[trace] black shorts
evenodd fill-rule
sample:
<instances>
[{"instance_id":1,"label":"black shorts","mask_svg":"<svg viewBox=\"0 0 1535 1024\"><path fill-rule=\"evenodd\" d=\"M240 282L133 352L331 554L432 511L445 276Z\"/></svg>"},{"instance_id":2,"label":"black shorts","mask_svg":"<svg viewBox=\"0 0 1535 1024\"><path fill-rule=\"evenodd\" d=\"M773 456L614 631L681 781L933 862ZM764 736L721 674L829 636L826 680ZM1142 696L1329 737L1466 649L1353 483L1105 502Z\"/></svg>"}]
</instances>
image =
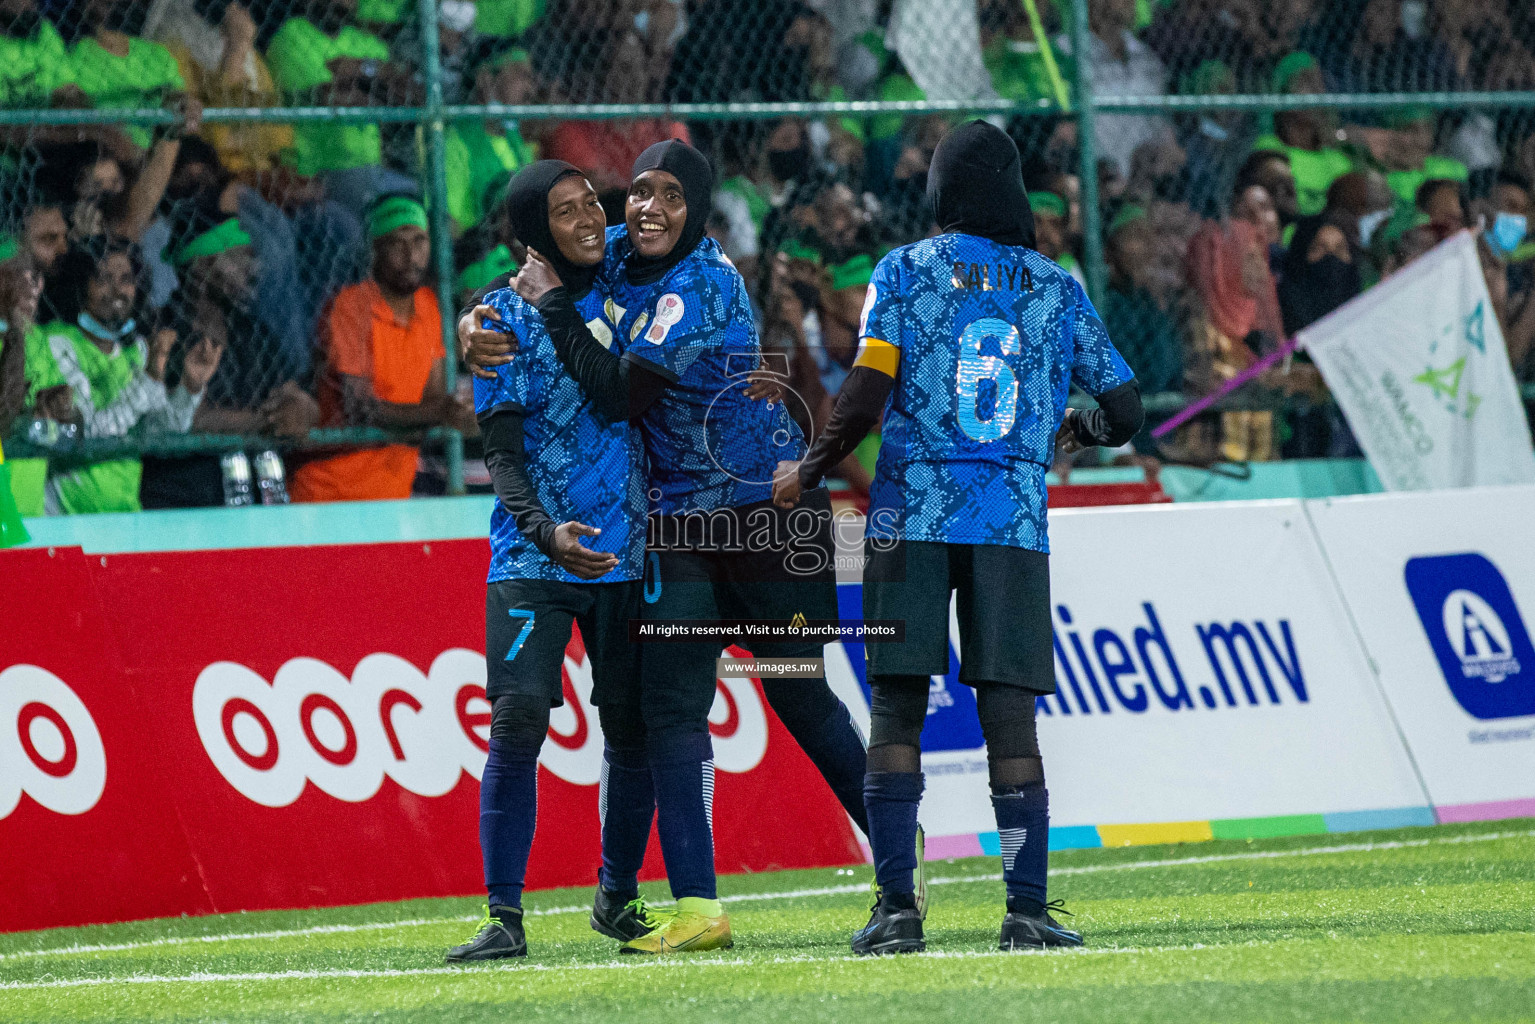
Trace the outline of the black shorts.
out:
<instances>
[{"instance_id":1,"label":"black shorts","mask_svg":"<svg viewBox=\"0 0 1535 1024\"><path fill-rule=\"evenodd\" d=\"M960 648L960 681L969 685L986 682L1017 686L1048 694L1055 690L1048 554L1012 546L904 541L866 541L867 560L863 580L864 619L904 621L904 642L868 643L866 650L869 677L944 675L949 669L949 616L951 591L955 596Z\"/></svg>"},{"instance_id":2,"label":"black shorts","mask_svg":"<svg viewBox=\"0 0 1535 1024\"><path fill-rule=\"evenodd\" d=\"M629 619L638 617L642 584L638 581L607 583L574 583L536 579L508 579L487 585L486 622L487 698L515 694L546 696L552 707L563 704L562 669L573 620L578 624L593 672L592 704L637 702L639 648L628 640Z\"/></svg>"},{"instance_id":3,"label":"black shorts","mask_svg":"<svg viewBox=\"0 0 1535 1024\"><path fill-rule=\"evenodd\" d=\"M692 516L652 516L642 617L646 620L793 620L797 614L810 621L837 619L835 555L829 494L823 487L807 493L795 510L782 510L768 501ZM704 715L713 701L714 662L730 639L700 643L658 642L647 644L642 669L647 696L685 686L693 703L702 703ZM735 640L757 657L819 657L825 645L822 640L769 643L742 637Z\"/></svg>"}]
</instances>

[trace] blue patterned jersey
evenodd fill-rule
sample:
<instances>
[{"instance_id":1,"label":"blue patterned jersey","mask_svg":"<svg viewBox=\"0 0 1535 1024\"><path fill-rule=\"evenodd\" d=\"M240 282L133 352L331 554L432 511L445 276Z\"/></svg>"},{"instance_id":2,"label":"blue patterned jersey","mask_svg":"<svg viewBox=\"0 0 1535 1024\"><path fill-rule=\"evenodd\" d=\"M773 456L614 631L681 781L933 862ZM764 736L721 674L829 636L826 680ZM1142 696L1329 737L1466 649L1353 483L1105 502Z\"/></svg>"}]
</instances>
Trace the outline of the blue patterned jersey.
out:
<instances>
[{"instance_id":1,"label":"blue patterned jersey","mask_svg":"<svg viewBox=\"0 0 1535 1024\"><path fill-rule=\"evenodd\" d=\"M920 541L997 544L1048 552L1045 478L1072 382L1096 396L1133 379L1080 285L1066 271L1029 248L1007 246L972 235L947 233L893 250L876 267L866 300L861 337L881 340L900 349L897 383L886 410L875 477L871 490L868 533Z\"/></svg>"},{"instance_id":2,"label":"blue patterned jersey","mask_svg":"<svg viewBox=\"0 0 1535 1024\"><path fill-rule=\"evenodd\" d=\"M648 285L630 285L622 262L630 250L626 232L609 231L610 242L600 287L610 295L608 311L623 343L625 358L674 382L640 420L650 467L650 510L668 514L739 506L771 498L771 481L779 461L798 459L805 453L802 434L781 403L770 404L745 397L749 374L759 366L761 351L744 280L712 239L706 239L659 281Z\"/></svg>"},{"instance_id":3,"label":"blue patterned jersey","mask_svg":"<svg viewBox=\"0 0 1535 1024\"><path fill-rule=\"evenodd\" d=\"M497 368L496 380L473 379L476 415L502 406L523 410L526 471L545 510L557 522L575 520L601 529L599 536L582 540L592 549L617 554L619 566L593 583L642 579L645 537L645 468L643 446L637 430L628 422L610 423L597 414L579 386L563 369L539 313L507 287L485 297L519 339L519 353L511 363ZM518 530L511 516L498 501L492 514L490 583L514 577L588 583L558 567ZM595 288L575 304L597 338L612 347L615 333L603 314L604 298Z\"/></svg>"}]
</instances>

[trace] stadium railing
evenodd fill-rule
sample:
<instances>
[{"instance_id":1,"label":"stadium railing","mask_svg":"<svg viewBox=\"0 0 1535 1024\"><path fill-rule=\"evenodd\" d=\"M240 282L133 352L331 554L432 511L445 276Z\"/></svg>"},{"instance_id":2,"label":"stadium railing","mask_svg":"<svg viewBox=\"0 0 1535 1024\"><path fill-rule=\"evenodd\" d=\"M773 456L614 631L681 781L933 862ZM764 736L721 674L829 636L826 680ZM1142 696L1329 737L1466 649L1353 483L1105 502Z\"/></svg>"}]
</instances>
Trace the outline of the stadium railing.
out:
<instances>
[{"instance_id":1,"label":"stadium railing","mask_svg":"<svg viewBox=\"0 0 1535 1024\"><path fill-rule=\"evenodd\" d=\"M1527 119L1524 132L1535 135L1535 87L1509 90L1338 92L1280 95L1256 91L1197 94L1122 95L1095 92L1087 61L1062 60L1060 44L1041 43L1041 36L1068 39L1071 53L1092 52L1088 0L1021 0L1032 42L1015 49L1045 53L1049 82L1044 95L1018 99L976 96L954 99L844 99L710 102L466 104L445 102L437 0L391 0L396 16L415 22L422 101L417 105L344 107L309 106L207 107L201 115L204 125L414 125L418 129L416 173L428 210L437 295L443 312L443 341L453 352L454 256L447 197L446 136L452 125L476 121L596 121L665 118L696 124L727 122L772 122L785 118L869 120L880 116L910 117L929 114L995 116L1048 125L1070 120L1076 127L1075 170L1080 180L1082 265L1088 293L1099 301L1107 284L1104 227L1095 126L1104 115L1200 115L1241 112L1268 115L1276 111L1312 108L1382 113L1418 108L1454 112L1488 111ZM229 434L146 435L39 446L18 435L4 439L8 456L44 455L64 463L124 455L214 453L255 448L294 449L376 444L398 435L375 428L316 429L300 440ZM175 123L178 115L161 107L143 106L107 109L0 108L0 129L95 125L147 128ZM897 0L894 17L908 14L907 37L913 35L912 17L928 17L927 34L940 36L953 31L956 50L965 51L966 18L950 23L966 2L922 3ZM464 493L463 437L453 429L434 428L423 435L444 447L448 494ZM1195 397L1171 389L1146 396L1153 418L1169 416ZM1235 396L1219 404L1217 409L1276 408L1275 400ZM1137 33L1151 23L1147 14L1176 4L1178 0L1158 0L1143 7ZM579 5L550 0L547 16L568 15ZM449 359L446 380L451 394L463 372ZM977 0L983 17L1000 3ZM1525 399L1535 401L1535 384L1524 383ZM302 14L304 2L288 6Z\"/></svg>"}]
</instances>

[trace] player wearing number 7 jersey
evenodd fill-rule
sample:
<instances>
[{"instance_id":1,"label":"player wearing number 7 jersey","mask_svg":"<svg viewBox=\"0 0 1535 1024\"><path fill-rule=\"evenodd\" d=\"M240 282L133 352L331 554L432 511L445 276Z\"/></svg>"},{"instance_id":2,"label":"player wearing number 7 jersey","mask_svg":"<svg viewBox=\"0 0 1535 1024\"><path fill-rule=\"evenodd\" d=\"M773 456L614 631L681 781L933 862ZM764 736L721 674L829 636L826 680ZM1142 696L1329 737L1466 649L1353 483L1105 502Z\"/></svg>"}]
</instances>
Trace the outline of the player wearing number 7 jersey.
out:
<instances>
[{"instance_id":1,"label":"player wearing number 7 jersey","mask_svg":"<svg viewBox=\"0 0 1535 1024\"><path fill-rule=\"evenodd\" d=\"M929 178L929 196L941 234L890 252L876 268L866 301L859 359L840 392L826 431L801 462L780 464L774 501L790 506L856 446L884 410L882 443L870 498L863 593L865 619L904 619L904 642L870 644L871 730L864 792L879 895L868 925L852 938L855 953L903 952L924 949L921 914L915 909L913 842L923 785L919 748L931 676L947 672L950 594L955 594L961 651L960 681L975 687L1001 847L1008 904L999 942L1003 949L1081 944L1081 936L1058 925L1046 904L1048 803L1035 727L1035 697L1055 690L1049 591L1045 477L1058 438L1072 446L1124 444L1140 427L1142 413L1137 385L1083 291L1070 275L1032 249L1033 229L1016 145L997 128L975 120L956 129L936 149ZM1098 398L1099 408L1085 414L1065 409L1072 383Z\"/></svg>"}]
</instances>

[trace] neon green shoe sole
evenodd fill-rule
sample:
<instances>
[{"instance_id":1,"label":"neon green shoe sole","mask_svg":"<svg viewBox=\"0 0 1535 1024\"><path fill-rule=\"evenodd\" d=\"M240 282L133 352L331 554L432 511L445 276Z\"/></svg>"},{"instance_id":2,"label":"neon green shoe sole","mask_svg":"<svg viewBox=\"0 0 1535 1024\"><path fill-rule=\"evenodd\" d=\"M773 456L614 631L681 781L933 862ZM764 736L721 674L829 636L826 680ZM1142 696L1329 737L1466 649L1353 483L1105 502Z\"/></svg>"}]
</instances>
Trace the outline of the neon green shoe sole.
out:
<instances>
[{"instance_id":1,"label":"neon green shoe sole","mask_svg":"<svg viewBox=\"0 0 1535 1024\"><path fill-rule=\"evenodd\" d=\"M678 901L678 909L670 911L648 910L647 919L653 930L621 945L621 954L641 954L662 955L732 948L733 940L728 917L717 900L686 898Z\"/></svg>"}]
</instances>

